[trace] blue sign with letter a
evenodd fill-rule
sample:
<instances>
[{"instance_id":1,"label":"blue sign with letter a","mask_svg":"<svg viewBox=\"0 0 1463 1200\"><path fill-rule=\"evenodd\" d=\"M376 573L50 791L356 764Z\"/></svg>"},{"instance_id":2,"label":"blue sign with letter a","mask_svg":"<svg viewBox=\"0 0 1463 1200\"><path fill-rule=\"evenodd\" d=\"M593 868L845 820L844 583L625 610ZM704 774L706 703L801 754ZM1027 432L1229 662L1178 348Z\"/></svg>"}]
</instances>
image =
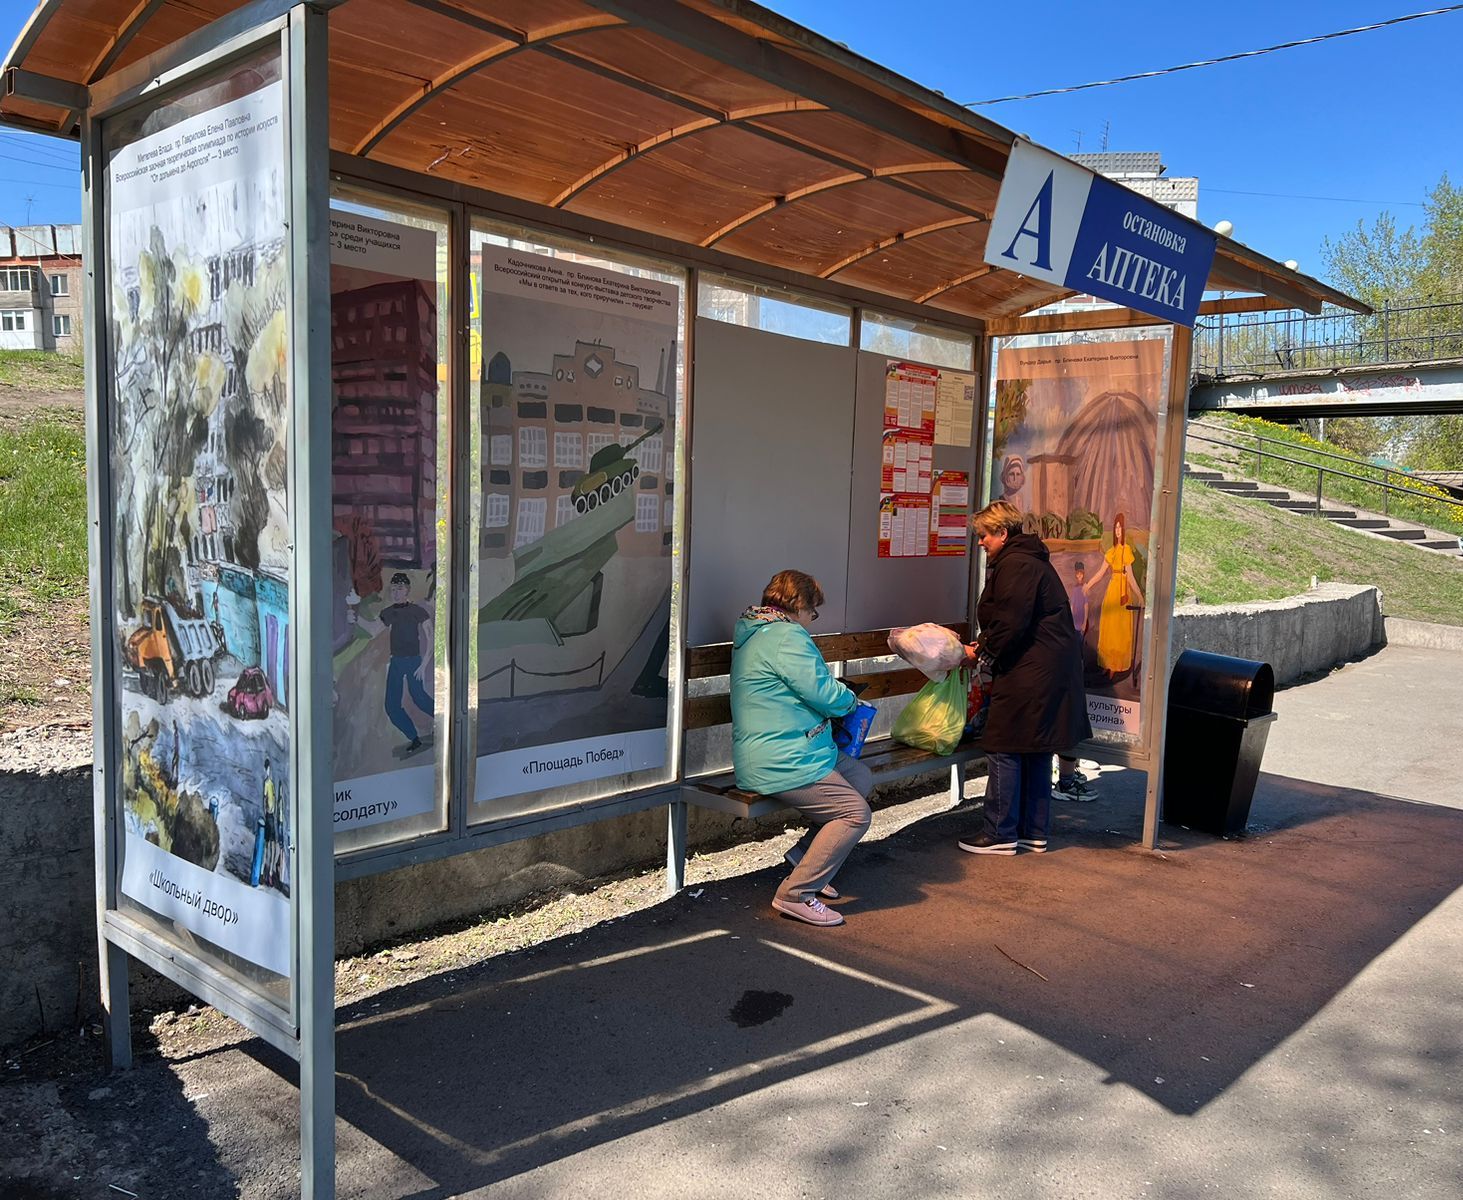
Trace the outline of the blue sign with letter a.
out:
<instances>
[{"instance_id":1,"label":"blue sign with letter a","mask_svg":"<svg viewBox=\"0 0 1463 1200\"><path fill-rule=\"evenodd\" d=\"M1217 245L1216 235L1186 218L1048 151L1019 140L1012 150L986 244L986 262L1188 326L1193 325Z\"/></svg>"}]
</instances>

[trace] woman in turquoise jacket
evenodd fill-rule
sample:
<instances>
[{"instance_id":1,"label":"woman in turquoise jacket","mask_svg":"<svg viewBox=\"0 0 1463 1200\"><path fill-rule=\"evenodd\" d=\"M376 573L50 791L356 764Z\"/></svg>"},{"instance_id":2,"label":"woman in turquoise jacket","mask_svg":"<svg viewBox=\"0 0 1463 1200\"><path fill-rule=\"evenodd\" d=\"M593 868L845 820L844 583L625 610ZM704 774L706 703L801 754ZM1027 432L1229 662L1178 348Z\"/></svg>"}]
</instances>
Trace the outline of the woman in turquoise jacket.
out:
<instances>
[{"instance_id":1,"label":"woman in turquoise jacket","mask_svg":"<svg viewBox=\"0 0 1463 1200\"><path fill-rule=\"evenodd\" d=\"M778 889L771 906L789 917L822 926L842 925L844 917L824 905L820 897L838 898L831 881L872 821L867 798L872 782L867 768L836 750L831 721L856 707L856 695L831 675L809 632L825 599L817 580L801 571L787 570L775 575L764 590L761 606L746 609L735 626L731 672L731 696L734 768L739 788L776 797L808 817L811 828L785 856L793 870Z\"/></svg>"}]
</instances>

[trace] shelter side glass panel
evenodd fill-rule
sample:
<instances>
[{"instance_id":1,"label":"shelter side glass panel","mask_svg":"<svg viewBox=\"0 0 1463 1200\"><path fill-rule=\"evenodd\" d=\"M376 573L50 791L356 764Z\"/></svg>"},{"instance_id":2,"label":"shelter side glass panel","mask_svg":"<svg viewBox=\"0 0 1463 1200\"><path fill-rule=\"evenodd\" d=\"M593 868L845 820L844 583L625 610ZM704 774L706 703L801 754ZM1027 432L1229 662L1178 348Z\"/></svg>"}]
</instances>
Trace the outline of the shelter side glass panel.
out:
<instances>
[{"instance_id":1,"label":"shelter side glass panel","mask_svg":"<svg viewBox=\"0 0 1463 1200\"><path fill-rule=\"evenodd\" d=\"M332 604L334 823L338 853L441 831L447 826L448 634L450 602L448 495L450 446L447 260L447 214L347 185L335 186L331 210Z\"/></svg>"},{"instance_id":2,"label":"shelter side glass panel","mask_svg":"<svg viewBox=\"0 0 1463 1200\"><path fill-rule=\"evenodd\" d=\"M1082 636L1088 711L1096 739L1134 746L1141 739L1144 669L1151 650L1152 626L1147 599L1152 593L1151 533L1156 523L1158 462L1166 411L1173 336L1169 326L996 338L992 376L993 427L989 498L1006 500L1022 511L1025 531L1041 536L1067 592L1074 624Z\"/></svg>"},{"instance_id":3,"label":"shelter side glass panel","mask_svg":"<svg viewBox=\"0 0 1463 1200\"><path fill-rule=\"evenodd\" d=\"M273 43L104 121L107 301L103 349L112 489L109 499L118 688L112 710L120 756L111 798L120 840L118 907L189 955L283 1006L289 1004L293 904L290 603L292 539L290 524L289 174L280 48Z\"/></svg>"},{"instance_id":4,"label":"shelter side glass panel","mask_svg":"<svg viewBox=\"0 0 1463 1200\"><path fill-rule=\"evenodd\" d=\"M469 818L478 824L600 800L673 780L675 767L680 632L678 467L684 450L678 398L682 391L687 276L672 264L626 256L525 229L479 223L471 240L471 315L472 537L476 552L470 599L477 629L469 639L469 729L476 763Z\"/></svg>"}]
</instances>

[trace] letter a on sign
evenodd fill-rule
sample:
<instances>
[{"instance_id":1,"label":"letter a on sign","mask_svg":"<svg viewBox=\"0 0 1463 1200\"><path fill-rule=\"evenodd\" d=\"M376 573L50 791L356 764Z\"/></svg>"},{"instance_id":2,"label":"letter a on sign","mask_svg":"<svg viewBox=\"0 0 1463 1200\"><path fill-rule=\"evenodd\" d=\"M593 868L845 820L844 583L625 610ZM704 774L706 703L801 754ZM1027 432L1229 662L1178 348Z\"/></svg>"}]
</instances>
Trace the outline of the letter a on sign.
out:
<instances>
[{"instance_id":1,"label":"letter a on sign","mask_svg":"<svg viewBox=\"0 0 1463 1200\"><path fill-rule=\"evenodd\" d=\"M1092 173L1074 163L1018 139L1008 161L986 245L985 261L1001 268L1064 285L1074 244L1091 185Z\"/></svg>"},{"instance_id":2,"label":"letter a on sign","mask_svg":"<svg viewBox=\"0 0 1463 1200\"><path fill-rule=\"evenodd\" d=\"M1002 252L1002 257L1024 264L1029 262L1031 266L1044 271L1050 271L1052 204L1054 172L1050 172L1047 176L1006 250ZM1036 254L1029 259L1019 258L1015 252L1015 245L1023 237L1033 238L1036 242ZM1034 228L1032 224L1033 215L1035 220Z\"/></svg>"}]
</instances>

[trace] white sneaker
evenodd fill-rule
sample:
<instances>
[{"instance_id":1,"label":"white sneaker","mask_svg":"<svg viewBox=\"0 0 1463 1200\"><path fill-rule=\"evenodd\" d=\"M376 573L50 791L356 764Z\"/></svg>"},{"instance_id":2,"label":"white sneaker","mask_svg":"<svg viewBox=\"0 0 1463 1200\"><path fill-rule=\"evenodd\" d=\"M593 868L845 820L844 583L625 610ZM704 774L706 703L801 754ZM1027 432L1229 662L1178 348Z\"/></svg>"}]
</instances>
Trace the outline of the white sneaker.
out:
<instances>
[{"instance_id":1,"label":"white sneaker","mask_svg":"<svg viewBox=\"0 0 1463 1200\"><path fill-rule=\"evenodd\" d=\"M814 895L799 903L776 898L771 902L773 908L782 914L813 925L828 927L837 926L845 923L845 918L840 914L828 908Z\"/></svg>"}]
</instances>

